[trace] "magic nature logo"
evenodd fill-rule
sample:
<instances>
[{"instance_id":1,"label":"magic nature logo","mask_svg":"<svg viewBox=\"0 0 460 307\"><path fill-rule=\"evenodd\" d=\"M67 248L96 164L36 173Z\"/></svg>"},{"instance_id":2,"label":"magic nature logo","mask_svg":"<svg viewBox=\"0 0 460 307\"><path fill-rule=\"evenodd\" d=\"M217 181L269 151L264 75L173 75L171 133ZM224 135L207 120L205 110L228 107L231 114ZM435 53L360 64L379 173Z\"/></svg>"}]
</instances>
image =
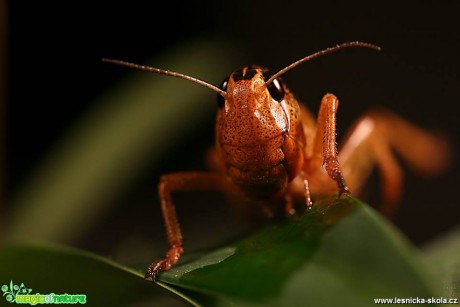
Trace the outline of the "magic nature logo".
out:
<instances>
[{"instance_id":1,"label":"magic nature logo","mask_svg":"<svg viewBox=\"0 0 460 307\"><path fill-rule=\"evenodd\" d=\"M3 285L1 289L6 300L11 303L36 305L37 304L86 304L86 295L82 294L57 294L51 293L47 294L33 293L32 295L32 289L27 287L22 283L19 285L14 284L12 279L8 285Z\"/></svg>"}]
</instances>

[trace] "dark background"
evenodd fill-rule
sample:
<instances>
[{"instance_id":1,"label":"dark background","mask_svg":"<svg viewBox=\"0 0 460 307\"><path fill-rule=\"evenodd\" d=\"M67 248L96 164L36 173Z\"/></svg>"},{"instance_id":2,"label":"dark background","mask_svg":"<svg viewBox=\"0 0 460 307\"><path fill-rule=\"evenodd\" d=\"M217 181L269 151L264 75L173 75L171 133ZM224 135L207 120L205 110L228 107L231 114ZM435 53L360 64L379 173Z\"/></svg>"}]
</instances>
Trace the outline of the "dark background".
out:
<instances>
[{"instance_id":1,"label":"dark background","mask_svg":"<svg viewBox=\"0 0 460 307\"><path fill-rule=\"evenodd\" d=\"M441 131L452 139L454 152L458 148L459 54L458 14L460 7L459 1L413 1L396 2L324 4L301 1L204 1L197 3L189 1L165 1L158 7L152 0L151 5L128 3L71 1L56 3L9 1L8 6L8 59L6 120L6 213L9 202L46 153L86 111L96 97L113 86L127 70L108 68L100 63L101 57L114 57L142 63L153 55L163 52L184 40L203 35L214 36L231 43L244 54L240 67L252 63L266 66L276 70L305 55L345 41L358 40L379 44L383 51L379 53L361 50L348 50L310 62L285 75L284 79L294 93L316 113L322 95L327 92L334 92L341 101L339 113L339 135L370 106L381 105L426 128ZM203 150L213 142L213 119L210 115L209 121L191 129L190 138L177 145L161 166L151 166L129 186L98 226L74 244L104 254L111 254L118 243L129 233L150 240L166 240L154 186L163 172L204 168ZM393 222L416 244L421 245L458 224L460 213L457 198L458 164L454 155L453 164L446 174L434 180L428 180L407 172L403 205ZM181 216L187 216L185 228L201 228L195 237L206 241L206 234L215 227L227 228L240 223L235 218L219 223L207 220L208 224L199 222L203 215L218 215L221 209L208 206L193 208L185 206L178 208ZM370 181L366 200L370 203L378 203L379 182L374 174ZM143 206L131 207L132 199L142 200ZM191 197L212 198L220 195L201 196L193 193ZM210 94L209 103L215 103L214 94Z\"/></svg>"}]
</instances>

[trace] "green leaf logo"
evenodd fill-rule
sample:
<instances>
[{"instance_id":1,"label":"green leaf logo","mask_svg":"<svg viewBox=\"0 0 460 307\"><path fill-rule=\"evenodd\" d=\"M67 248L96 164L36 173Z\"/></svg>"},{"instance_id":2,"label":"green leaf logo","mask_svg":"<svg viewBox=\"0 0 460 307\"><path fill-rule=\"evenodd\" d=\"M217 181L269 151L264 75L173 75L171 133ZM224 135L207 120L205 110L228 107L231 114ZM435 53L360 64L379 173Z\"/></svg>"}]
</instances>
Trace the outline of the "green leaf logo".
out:
<instances>
[{"instance_id":1,"label":"green leaf logo","mask_svg":"<svg viewBox=\"0 0 460 307\"><path fill-rule=\"evenodd\" d=\"M6 300L11 303L15 302L16 300L16 296L19 294L27 294L31 292L33 290L30 288L26 288L24 284L22 283L19 285L15 285L11 279L9 286L4 284L1 288L2 292L3 292L3 296L6 296Z\"/></svg>"}]
</instances>

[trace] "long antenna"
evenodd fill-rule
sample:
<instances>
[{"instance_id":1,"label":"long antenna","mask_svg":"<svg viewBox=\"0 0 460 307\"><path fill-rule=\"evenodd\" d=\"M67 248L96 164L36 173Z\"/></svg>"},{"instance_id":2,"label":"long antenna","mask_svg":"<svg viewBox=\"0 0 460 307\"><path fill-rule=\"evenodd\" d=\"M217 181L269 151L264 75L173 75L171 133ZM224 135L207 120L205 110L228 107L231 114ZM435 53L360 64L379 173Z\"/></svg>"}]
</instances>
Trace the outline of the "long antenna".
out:
<instances>
[{"instance_id":1,"label":"long antenna","mask_svg":"<svg viewBox=\"0 0 460 307\"><path fill-rule=\"evenodd\" d=\"M117 65L126 66L130 68L161 74L175 77L184 79L199 84L208 88L216 92L225 98L226 92L213 85L199 79L190 76L175 72L152 67L148 66L141 65L120 60L106 58L102 58L102 62L115 64Z\"/></svg>"},{"instance_id":2,"label":"long antenna","mask_svg":"<svg viewBox=\"0 0 460 307\"><path fill-rule=\"evenodd\" d=\"M352 42L347 42L328 48L307 56L293 63L282 69L270 77L265 83L267 87L272 81L285 73L290 70L308 61L313 59L324 55L330 53L350 47L360 47L372 49L378 51L382 49L378 46L373 44L357 41Z\"/></svg>"}]
</instances>

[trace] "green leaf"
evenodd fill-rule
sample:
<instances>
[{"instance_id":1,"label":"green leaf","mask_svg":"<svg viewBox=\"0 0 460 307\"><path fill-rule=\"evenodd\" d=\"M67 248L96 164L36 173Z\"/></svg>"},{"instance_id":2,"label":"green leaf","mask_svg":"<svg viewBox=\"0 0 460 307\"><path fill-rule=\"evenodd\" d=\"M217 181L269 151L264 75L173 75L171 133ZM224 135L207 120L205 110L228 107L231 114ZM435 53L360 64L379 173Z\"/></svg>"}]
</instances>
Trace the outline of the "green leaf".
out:
<instances>
[{"instance_id":1,"label":"green leaf","mask_svg":"<svg viewBox=\"0 0 460 307\"><path fill-rule=\"evenodd\" d=\"M432 266L442 283L443 292L442 293L443 297L452 298L460 298L460 228L457 227L446 235L432 242L424 248L426 260L430 266Z\"/></svg>"},{"instance_id":2,"label":"green leaf","mask_svg":"<svg viewBox=\"0 0 460 307\"><path fill-rule=\"evenodd\" d=\"M416 252L394 228L369 208L351 197L345 197L339 200L329 200L317 205L300 219L272 225L239 242L175 267L171 270L160 275L161 282L169 284L179 289L186 289L198 304L223 306L232 305L254 305L295 306L301 302L306 305L323 306L367 306L375 304L373 298L386 298L429 297L437 293L434 286L429 283L430 274L424 269Z\"/></svg>"},{"instance_id":3,"label":"green leaf","mask_svg":"<svg viewBox=\"0 0 460 307\"><path fill-rule=\"evenodd\" d=\"M130 269L93 254L75 249L52 245L28 245L12 244L0 250L0 264L10 263L0 267L0 274L1 282L5 279L10 279L15 283L22 282L28 288L34 289L31 295L38 293L43 294L53 293L58 294L83 294L87 296L88 306L122 306L152 300L165 303L171 301L171 297L164 289L145 281L140 271Z\"/></svg>"},{"instance_id":4,"label":"green leaf","mask_svg":"<svg viewBox=\"0 0 460 307\"><path fill-rule=\"evenodd\" d=\"M145 281L141 272L121 266L104 258L73 249L49 246L45 247L12 245L0 251L0 263L10 263L0 268L0 284L10 279L20 282L40 293L69 293L86 294L88 301L100 305L123 305L148 301L155 305L164 305L166 298L164 289L168 289L172 297L180 297L192 305L215 306L291 306L307 305L318 306L374 306L374 298L384 298L439 297L438 281L425 266L418 253L391 225L367 206L348 196L332 198L316 204L311 211L299 217L271 223L249 236L234 243L223 246L203 255L185 258L169 271L160 274L158 286Z\"/></svg>"}]
</instances>

